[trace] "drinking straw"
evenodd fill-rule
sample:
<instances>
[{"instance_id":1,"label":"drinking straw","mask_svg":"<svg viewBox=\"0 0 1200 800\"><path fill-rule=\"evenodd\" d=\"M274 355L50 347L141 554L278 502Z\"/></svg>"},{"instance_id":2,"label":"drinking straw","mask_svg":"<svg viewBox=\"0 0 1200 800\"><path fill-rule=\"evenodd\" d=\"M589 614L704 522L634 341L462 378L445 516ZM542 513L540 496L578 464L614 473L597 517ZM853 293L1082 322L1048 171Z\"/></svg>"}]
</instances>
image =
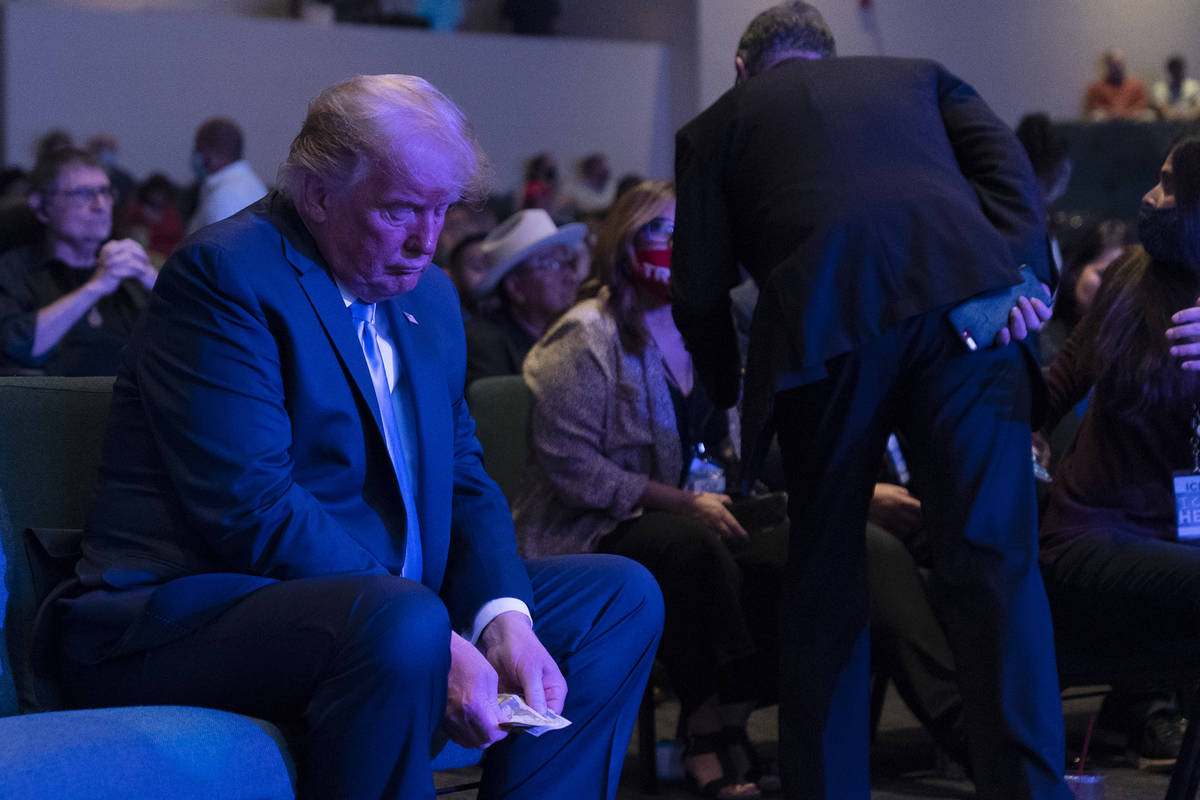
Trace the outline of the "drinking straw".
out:
<instances>
[{"instance_id":1,"label":"drinking straw","mask_svg":"<svg viewBox=\"0 0 1200 800\"><path fill-rule=\"evenodd\" d=\"M1090 716L1088 725L1081 751L1078 773L1081 779L1084 774L1087 757L1090 743L1097 717L1098 711L1093 711Z\"/></svg>"}]
</instances>

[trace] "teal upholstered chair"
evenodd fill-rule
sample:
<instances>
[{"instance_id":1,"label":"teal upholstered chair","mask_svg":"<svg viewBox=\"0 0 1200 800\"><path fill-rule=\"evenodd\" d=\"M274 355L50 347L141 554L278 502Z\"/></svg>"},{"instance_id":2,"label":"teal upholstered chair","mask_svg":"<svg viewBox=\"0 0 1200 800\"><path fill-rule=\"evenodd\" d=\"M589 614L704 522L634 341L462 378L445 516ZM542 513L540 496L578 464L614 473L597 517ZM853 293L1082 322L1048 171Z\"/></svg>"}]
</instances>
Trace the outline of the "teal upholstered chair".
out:
<instances>
[{"instance_id":1,"label":"teal upholstered chair","mask_svg":"<svg viewBox=\"0 0 1200 800\"><path fill-rule=\"evenodd\" d=\"M134 707L62 711L53 680L32 670L30 635L37 606L57 568L71 566L94 483L111 395L112 378L0 377L0 643L0 800L61 797L116 798L257 798L294 798L295 765L281 730L265 721L213 709L186 707ZM434 762L435 770L477 763L480 752L449 745ZM49 534L40 544L24 532L30 528L67 529Z\"/></svg>"},{"instance_id":2,"label":"teal upholstered chair","mask_svg":"<svg viewBox=\"0 0 1200 800\"><path fill-rule=\"evenodd\" d=\"M515 498L525 466L529 447L529 423L532 405L531 394L520 375L480 378L467 386L467 401L477 425L476 432L484 453L487 472L498 484L510 502ZM655 761L655 719L652 687L648 685L640 707L637 728L639 755L639 782L644 793L657 793L658 785Z\"/></svg>"}]
</instances>

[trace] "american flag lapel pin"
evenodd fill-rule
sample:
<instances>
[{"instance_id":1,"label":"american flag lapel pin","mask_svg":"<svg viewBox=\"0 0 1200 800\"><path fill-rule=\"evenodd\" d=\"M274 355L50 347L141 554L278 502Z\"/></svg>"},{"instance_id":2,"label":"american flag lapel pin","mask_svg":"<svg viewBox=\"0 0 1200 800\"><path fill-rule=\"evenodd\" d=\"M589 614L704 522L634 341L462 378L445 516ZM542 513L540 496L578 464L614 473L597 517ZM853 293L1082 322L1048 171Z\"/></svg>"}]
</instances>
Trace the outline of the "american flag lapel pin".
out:
<instances>
[{"instance_id":1,"label":"american flag lapel pin","mask_svg":"<svg viewBox=\"0 0 1200 800\"><path fill-rule=\"evenodd\" d=\"M418 320L410 313L404 310L403 314L408 322L414 325L419 325Z\"/></svg>"}]
</instances>

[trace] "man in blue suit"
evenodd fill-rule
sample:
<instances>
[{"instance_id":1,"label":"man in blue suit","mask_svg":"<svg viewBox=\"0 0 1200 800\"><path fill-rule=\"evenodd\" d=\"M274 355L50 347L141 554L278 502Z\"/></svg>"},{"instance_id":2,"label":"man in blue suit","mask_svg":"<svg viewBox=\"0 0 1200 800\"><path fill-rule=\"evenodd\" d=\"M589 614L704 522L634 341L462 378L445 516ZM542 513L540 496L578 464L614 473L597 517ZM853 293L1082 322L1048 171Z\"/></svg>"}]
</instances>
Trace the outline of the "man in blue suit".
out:
<instances>
[{"instance_id":1,"label":"man in blue suit","mask_svg":"<svg viewBox=\"0 0 1200 800\"><path fill-rule=\"evenodd\" d=\"M280 173L281 191L190 238L165 266L143 324L132 339L116 381L97 497L87 524L75 596L60 604L60 674L79 705L193 704L303 723L299 793L314 798L416 798L433 796L429 751L439 728L462 745L489 748L481 797L614 796L622 758L661 629L661 597L647 572L626 560L589 557L524 563L517 557L508 506L487 473L463 397L465 346L457 296L440 270L428 268L448 204L482 192L483 157L458 107L425 81L409 76L362 76L327 90L315 101ZM508 736L498 723L497 691L520 693L534 709L561 712L574 724L541 737Z\"/></svg>"}]
</instances>

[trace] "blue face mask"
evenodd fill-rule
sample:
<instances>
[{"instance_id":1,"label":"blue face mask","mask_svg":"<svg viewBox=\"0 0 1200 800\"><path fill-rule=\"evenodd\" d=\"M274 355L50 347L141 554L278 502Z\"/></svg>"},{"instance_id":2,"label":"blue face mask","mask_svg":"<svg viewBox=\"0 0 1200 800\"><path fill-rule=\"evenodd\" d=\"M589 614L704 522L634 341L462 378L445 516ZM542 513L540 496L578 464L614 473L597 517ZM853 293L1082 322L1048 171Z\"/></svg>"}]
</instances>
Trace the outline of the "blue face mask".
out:
<instances>
[{"instance_id":1,"label":"blue face mask","mask_svg":"<svg viewBox=\"0 0 1200 800\"><path fill-rule=\"evenodd\" d=\"M1157 261L1173 264L1186 264L1183 242L1182 219L1174 208L1161 209L1143 205L1138 214L1138 234L1143 247L1149 255Z\"/></svg>"},{"instance_id":2,"label":"blue face mask","mask_svg":"<svg viewBox=\"0 0 1200 800\"><path fill-rule=\"evenodd\" d=\"M205 163L204 155L198 152L194 152L191 157L191 169L197 181L203 181L208 173Z\"/></svg>"}]
</instances>

